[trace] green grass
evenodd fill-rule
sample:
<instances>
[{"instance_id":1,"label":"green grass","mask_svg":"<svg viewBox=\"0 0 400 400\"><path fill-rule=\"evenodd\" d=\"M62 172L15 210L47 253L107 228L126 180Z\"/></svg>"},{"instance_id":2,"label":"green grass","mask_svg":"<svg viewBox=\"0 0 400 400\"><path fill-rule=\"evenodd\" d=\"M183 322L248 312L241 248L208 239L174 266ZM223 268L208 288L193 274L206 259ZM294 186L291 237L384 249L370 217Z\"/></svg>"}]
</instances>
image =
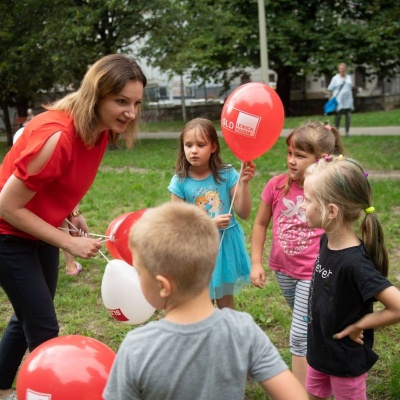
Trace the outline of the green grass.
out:
<instances>
[{"instance_id":1,"label":"green grass","mask_svg":"<svg viewBox=\"0 0 400 400\"><path fill-rule=\"evenodd\" d=\"M400 108L392 110L386 111L380 111L365 113L353 113L352 116L351 127L372 127L395 126L400 126ZM141 125L141 132L170 132L181 131L184 124L182 121L170 121L168 122L146 122ZM293 129L297 127L301 124L310 119L325 121L327 118L322 115L310 115L312 116L295 117L285 118L284 125L284 129ZM220 121L214 121L217 130L221 130ZM328 118L333 121L333 117Z\"/></svg>"},{"instance_id":2,"label":"green grass","mask_svg":"<svg viewBox=\"0 0 400 400\"><path fill-rule=\"evenodd\" d=\"M178 140L141 140L133 150L107 151L93 186L80 204L92 233L104 234L111 221L122 213L156 206L171 199L167 187L172 175L178 147ZM120 323L110 317L102 302L101 295L101 280L107 261L100 256L90 260L79 260L85 269L78 277L70 277L65 274L62 258L58 290L55 301L62 334L79 334L95 338L116 350L127 332L135 327ZM348 154L362 162L370 173L369 178L375 191L374 204L384 228L391 266L390 279L398 288L400 284L400 179L386 173L400 174L400 136L392 137L357 136L343 139ZM236 298L237 309L249 312L276 345L286 362L290 365L288 346L291 315L271 271L267 269L267 285L262 289L247 287ZM400 325L376 330L375 350L381 357L368 375L368 395L370 400L400 399L400 367L398 355L400 351ZM281 137L271 150L255 161L257 166L257 174L251 184L253 202L251 217L246 221L241 221L246 235L249 251L252 225L257 211L261 192L267 180L273 175L286 170L286 144ZM0 334L4 329L12 310L4 293L0 290ZM258 385L249 382L246 393L246 399L256 400L267 398ZM240 169L239 162L221 139L222 159ZM270 239L267 239L265 250L265 267L268 259ZM6 146L0 143L0 157L4 155ZM164 314L156 312L153 319L159 318Z\"/></svg>"},{"instance_id":3,"label":"green grass","mask_svg":"<svg viewBox=\"0 0 400 400\"><path fill-rule=\"evenodd\" d=\"M388 111L380 111L365 113L358 113L356 112L352 113L351 122L351 126L356 127L373 127L394 126L398 126L400 123L400 108ZM327 117L320 115L315 116L303 117L294 117L286 118L285 121L284 128L292 129L296 127L308 119L315 119L325 121ZM333 117L331 115L330 120L333 121Z\"/></svg>"}]
</instances>

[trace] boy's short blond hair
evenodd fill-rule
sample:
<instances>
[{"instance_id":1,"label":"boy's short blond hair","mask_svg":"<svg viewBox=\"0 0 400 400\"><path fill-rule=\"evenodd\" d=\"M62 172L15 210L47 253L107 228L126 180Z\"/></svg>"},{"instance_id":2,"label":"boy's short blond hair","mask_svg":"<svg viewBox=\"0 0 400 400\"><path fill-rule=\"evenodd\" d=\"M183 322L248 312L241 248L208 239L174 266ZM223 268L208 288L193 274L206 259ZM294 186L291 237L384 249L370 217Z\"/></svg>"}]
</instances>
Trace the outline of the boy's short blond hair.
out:
<instances>
[{"instance_id":1,"label":"boy's short blond hair","mask_svg":"<svg viewBox=\"0 0 400 400\"><path fill-rule=\"evenodd\" d=\"M132 227L129 238L129 246L142 262L142 266L155 276L162 275L171 279L181 294L197 294L206 288L209 284L217 256L219 244L219 233L216 226L206 213L194 205L188 203L181 202L177 203L167 203L155 208L151 209L140 218Z\"/></svg>"}]
</instances>

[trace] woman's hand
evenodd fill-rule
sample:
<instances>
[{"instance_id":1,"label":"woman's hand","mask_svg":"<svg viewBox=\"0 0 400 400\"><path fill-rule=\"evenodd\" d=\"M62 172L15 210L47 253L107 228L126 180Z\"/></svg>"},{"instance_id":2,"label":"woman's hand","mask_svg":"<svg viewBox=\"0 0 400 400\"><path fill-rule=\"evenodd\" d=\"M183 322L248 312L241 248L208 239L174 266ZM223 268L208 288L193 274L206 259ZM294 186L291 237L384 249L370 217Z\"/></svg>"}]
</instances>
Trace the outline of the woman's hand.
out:
<instances>
[{"instance_id":1,"label":"woman's hand","mask_svg":"<svg viewBox=\"0 0 400 400\"><path fill-rule=\"evenodd\" d=\"M92 239L86 236L74 237L70 236L71 240L69 242L67 246L64 250L70 253L75 256L80 258L89 259L96 256L102 247L101 239Z\"/></svg>"},{"instance_id":2,"label":"woman's hand","mask_svg":"<svg viewBox=\"0 0 400 400\"><path fill-rule=\"evenodd\" d=\"M74 217L69 217L68 219L70 223L68 229L69 227L70 233L71 235L76 237L81 236L87 236L89 233L88 226L85 219L82 214L81 214Z\"/></svg>"}]
</instances>

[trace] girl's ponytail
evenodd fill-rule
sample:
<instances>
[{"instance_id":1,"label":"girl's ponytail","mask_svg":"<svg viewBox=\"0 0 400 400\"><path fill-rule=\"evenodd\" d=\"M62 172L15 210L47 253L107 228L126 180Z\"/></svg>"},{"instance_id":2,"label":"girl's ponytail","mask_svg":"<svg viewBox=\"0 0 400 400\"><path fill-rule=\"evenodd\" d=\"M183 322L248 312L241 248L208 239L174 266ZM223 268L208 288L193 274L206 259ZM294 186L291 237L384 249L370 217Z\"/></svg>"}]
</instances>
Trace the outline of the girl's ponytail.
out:
<instances>
[{"instance_id":1,"label":"girl's ponytail","mask_svg":"<svg viewBox=\"0 0 400 400\"><path fill-rule=\"evenodd\" d=\"M383 276L387 277L389 268L389 263L388 254L384 244L384 235L382 227L375 213L375 209L372 207L365 208L365 217L361 224L360 229L362 237L366 250L373 261L377 270L381 272Z\"/></svg>"},{"instance_id":2,"label":"girl's ponytail","mask_svg":"<svg viewBox=\"0 0 400 400\"><path fill-rule=\"evenodd\" d=\"M330 129L329 129L332 133L335 139L335 147L333 152L327 153L330 154L336 154L334 155L344 154L344 150L341 138L340 132L334 127L332 127L328 125Z\"/></svg>"}]
</instances>

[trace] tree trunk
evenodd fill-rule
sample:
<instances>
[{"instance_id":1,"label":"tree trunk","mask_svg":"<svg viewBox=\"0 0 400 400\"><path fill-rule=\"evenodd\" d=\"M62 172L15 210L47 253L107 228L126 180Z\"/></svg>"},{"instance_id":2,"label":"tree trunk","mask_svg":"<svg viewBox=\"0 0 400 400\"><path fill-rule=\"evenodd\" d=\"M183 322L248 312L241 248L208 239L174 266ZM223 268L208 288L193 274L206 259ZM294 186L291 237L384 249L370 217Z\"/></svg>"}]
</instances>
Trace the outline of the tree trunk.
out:
<instances>
[{"instance_id":1,"label":"tree trunk","mask_svg":"<svg viewBox=\"0 0 400 400\"><path fill-rule=\"evenodd\" d=\"M183 75L181 75L180 78L180 84L181 98L182 116L183 122L187 123L186 122L187 120L186 107L186 102L185 91L185 87L183 79Z\"/></svg>"},{"instance_id":2,"label":"tree trunk","mask_svg":"<svg viewBox=\"0 0 400 400\"><path fill-rule=\"evenodd\" d=\"M29 103L27 99L23 98L22 99L18 99L16 106L18 117L26 117L27 115L27 111L29 107Z\"/></svg>"},{"instance_id":3,"label":"tree trunk","mask_svg":"<svg viewBox=\"0 0 400 400\"><path fill-rule=\"evenodd\" d=\"M11 124L9 111L7 102L3 101L1 103L1 107L3 112L3 116L7 139L7 142L8 146L12 146L13 140L12 126Z\"/></svg>"},{"instance_id":4,"label":"tree trunk","mask_svg":"<svg viewBox=\"0 0 400 400\"><path fill-rule=\"evenodd\" d=\"M277 94L279 95L284 107L285 112L285 116L291 116L290 103L291 81L291 77L289 68L283 67L279 67L277 70L278 77L277 84Z\"/></svg>"}]
</instances>

